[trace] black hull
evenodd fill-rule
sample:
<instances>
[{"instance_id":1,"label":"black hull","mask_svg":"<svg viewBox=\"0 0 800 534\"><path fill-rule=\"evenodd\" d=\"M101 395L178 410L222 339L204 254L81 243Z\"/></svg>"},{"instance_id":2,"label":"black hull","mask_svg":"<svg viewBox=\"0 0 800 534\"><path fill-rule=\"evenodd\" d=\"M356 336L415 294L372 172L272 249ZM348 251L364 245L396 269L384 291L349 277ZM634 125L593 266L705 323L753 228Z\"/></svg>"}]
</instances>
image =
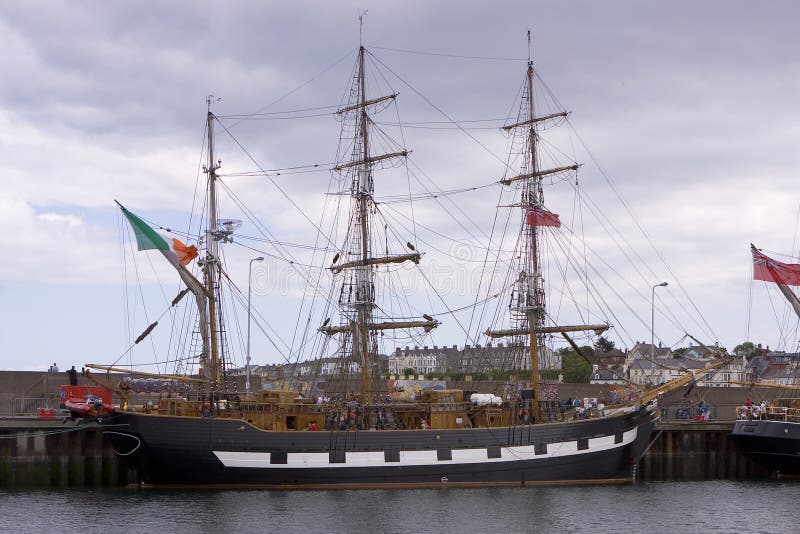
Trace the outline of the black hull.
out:
<instances>
[{"instance_id":1,"label":"black hull","mask_svg":"<svg viewBox=\"0 0 800 534\"><path fill-rule=\"evenodd\" d=\"M731 437L741 452L755 462L770 469L778 476L800 476L800 423L771 420L738 420L735 424Z\"/></svg>"},{"instance_id":2,"label":"black hull","mask_svg":"<svg viewBox=\"0 0 800 534\"><path fill-rule=\"evenodd\" d=\"M115 450L126 460L141 482L154 485L307 488L347 488L473 486L632 482L634 464L649 442L655 420L649 411L642 410L618 416L564 423L485 429L447 430L274 432L260 430L238 419L178 417L125 413L103 421Z\"/></svg>"}]
</instances>

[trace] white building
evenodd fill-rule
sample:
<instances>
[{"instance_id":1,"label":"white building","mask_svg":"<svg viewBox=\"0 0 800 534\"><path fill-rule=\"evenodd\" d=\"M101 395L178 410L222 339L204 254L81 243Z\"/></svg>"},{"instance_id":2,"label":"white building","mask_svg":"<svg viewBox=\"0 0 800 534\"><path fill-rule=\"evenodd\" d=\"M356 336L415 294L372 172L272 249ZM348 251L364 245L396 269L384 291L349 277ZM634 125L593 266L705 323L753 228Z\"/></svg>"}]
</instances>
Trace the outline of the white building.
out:
<instances>
[{"instance_id":1,"label":"white building","mask_svg":"<svg viewBox=\"0 0 800 534\"><path fill-rule=\"evenodd\" d=\"M421 348L415 346L412 350L408 346L404 349L397 348L394 353L387 358L387 373L394 375L402 375L406 369L413 369L415 374L444 373L447 371L447 367L449 352L458 349L445 347L439 348L437 345L432 348L425 346Z\"/></svg>"}]
</instances>

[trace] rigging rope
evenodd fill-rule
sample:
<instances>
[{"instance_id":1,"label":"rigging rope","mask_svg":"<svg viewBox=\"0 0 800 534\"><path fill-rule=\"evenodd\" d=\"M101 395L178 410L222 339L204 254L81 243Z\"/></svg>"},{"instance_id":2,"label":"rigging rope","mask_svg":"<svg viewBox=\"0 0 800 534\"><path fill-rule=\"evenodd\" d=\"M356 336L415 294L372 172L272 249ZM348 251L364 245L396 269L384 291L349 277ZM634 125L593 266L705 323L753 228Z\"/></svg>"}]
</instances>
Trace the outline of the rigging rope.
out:
<instances>
[{"instance_id":1,"label":"rigging rope","mask_svg":"<svg viewBox=\"0 0 800 534\"><path fill-rule=\"evenodd\" d=\"M321 76L331 70L343 61L352 55L355 49L350 49L346 54L342 56L332 64L327 67L309 79L270 103L264 106L251 114L245 116L252 116L261 114L265 110L290 96L315 81ZM237 125L245 119L241 119L230 126L233 127Z\"/></svg>"},{"instance_id":2,"label":"rigging rope","mask_svg":"<svg viewBox=\"0 0 800 534\"><path fill-rule=\"evenodd\" d=\"M587 153L603 177L639 230L642 235L670 274L676 282L684 296L692 306L707 329L706 332L711 334L713 339L719 339L700 311L694 301L690 296L659 250L652 241L649 235L645 230L616 186L604 169L568 119L567 124L581 145Z\"/></svg>"},{"instance_id":3,"label":"rigging rope","mask_svg":"<svg viewBox=\"0 0 800 534\"><path fill-rule=\"evenodd\" d=\"M431 56L452 58L457 59L479 60L496 61L526 62L526 58L497 57L475 56L460 55L414 50L385 47L370 45L369 48L402 53Z\"/></svg>"}]
</instances>

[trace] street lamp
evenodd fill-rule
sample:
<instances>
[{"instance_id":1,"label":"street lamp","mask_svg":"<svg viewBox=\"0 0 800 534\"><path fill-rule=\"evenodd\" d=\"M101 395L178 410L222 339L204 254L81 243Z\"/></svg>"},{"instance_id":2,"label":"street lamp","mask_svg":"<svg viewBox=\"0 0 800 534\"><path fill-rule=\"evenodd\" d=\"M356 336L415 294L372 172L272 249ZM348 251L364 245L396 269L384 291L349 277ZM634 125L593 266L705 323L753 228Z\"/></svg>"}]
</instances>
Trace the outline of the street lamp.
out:
<instances>
[{"instance_id":1,"label":"street lamp","mask_svg":"<svg viewBox=\"0 0 800 534\"><path fill-rule=\"evenodd\" d=\"M250 352L250 335L251 313L251 289L252 267L253 262L258 261L263 261L264 257L259 256L250 260L248 274L248 297L247 310L248 314L247 327L246 363L246 381L245 385L246 391L246 395L250 397L250 363L251 359Z\"/></svg>"},{"instance_id":2,"label":"street lamp","mask_svg":"<svg viewBox=\"0 0 800 534\"><path fill-rule=\"evenodd\" d=\"M655 288L660 287L665 287L669 285L667 281L657 284L652 287L651 308L651 361L654 362L654 300Z\"/></svg>"}]
</instances>

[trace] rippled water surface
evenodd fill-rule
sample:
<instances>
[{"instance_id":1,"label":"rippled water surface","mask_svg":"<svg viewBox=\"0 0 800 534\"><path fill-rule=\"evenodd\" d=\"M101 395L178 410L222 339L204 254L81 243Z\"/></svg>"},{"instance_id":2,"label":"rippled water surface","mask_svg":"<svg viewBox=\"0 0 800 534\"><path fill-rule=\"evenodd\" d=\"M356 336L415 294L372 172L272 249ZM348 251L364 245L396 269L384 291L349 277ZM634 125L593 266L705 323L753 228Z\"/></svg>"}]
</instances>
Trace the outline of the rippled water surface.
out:
<instances>
[{"instance_id":1,"label":"rippled water surface","mask_svg":"<svg viewBox=\"0 0 800 534\"><path fill-rule=\"evenodd\" d=\"M559 532L624 533L628 532L669 533L743 532L800 533L800 481L739 482L712 481L675 483L645 483L629 486L355 491L219 491L215 490L175 491L145 489L0 491L0 531L19 533L251 533L262 532L341 533L408 533L431 532L475 533Z\"/></svg>"}]
</instances>

